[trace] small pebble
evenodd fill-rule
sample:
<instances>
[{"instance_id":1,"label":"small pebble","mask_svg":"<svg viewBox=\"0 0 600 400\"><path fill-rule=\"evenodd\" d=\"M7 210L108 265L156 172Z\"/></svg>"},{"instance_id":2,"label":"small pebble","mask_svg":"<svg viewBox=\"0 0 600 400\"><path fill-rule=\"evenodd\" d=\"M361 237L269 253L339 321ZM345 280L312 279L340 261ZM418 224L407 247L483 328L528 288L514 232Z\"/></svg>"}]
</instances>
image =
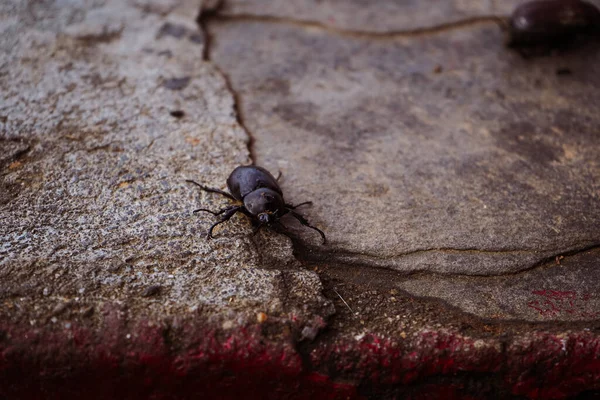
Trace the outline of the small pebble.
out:
<instances>
[{"instance_id":1,"label":"small pebble","mask_svg":"<svg viewBox=\"0 0 600 400\"><path fill-rule=\"evenodd\" d=\"M305 338L311 340L311 341L315 339L318 333L318 328L307 326L303 328L301 332L302 338Z\"/></svg>"},{"instance_id":2,"label":"small pebble","mask_svg":"<svg viewBox=\"0 0 600 400\"><path fill-rule=\"evenodd\" d=\"M267 321L267 314L263 312L259 312L258 314L257 312L257 319L258 323L262 323L261 324Z\"/></svg>"}]
</instances>

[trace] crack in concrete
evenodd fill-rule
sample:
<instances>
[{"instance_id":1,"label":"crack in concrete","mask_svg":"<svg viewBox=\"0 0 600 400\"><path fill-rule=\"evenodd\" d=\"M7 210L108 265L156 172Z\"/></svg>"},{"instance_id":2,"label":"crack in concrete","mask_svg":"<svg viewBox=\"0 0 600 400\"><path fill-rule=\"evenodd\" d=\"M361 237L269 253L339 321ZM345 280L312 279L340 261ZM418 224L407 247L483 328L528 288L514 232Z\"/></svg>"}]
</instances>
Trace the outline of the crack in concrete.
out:
<instances>
[{"instance_id":1,"label":"crack in concrete","mask_svg":"<svg viewBox=\"0 0 600 400\"><path fill-rule=\"evenodd\" d=\"M556 265L558 264L556 260L560 257L562 257L561 260L577 255L584 252L600 249L600 243L595 243L581 247L564 251L558 253L554 253L532 264L528 267L518 271L512 272L508 272L503 274L495 275L484 275L484 277L493 277L498 276L502 277L507 276L514 276L529 272L537 268L542 267L552 262Z\"/></svg>"},{"instance_id":2,"label":"crack in concrete","mask_svg":"<svg viewBox=\"0 0 600 400\"><path fill-rule=\"evenodd\" d=\"M553 320L537 321L514 317L502 318L491 318L477 315L465 310L442 297L415 294L397 285L397 283L411 278L415 275L421 275L425 277L440 275L435 273L420 273L408 275L395 270L384 268L369 268L362 265L334 264L318 264L318 273L325 290L333 290L336 280L350 285L361 286L365 290L377 290L385 293L393 290L396 296L411 299L428 304L436 304L444 309L456 318L468 323L471 327L482 325L493 325L503 329L507 328L519 330L523 328L532 329L553 329L559 331L564 328L585 328L599 320L594 318L571 321L557 319ZM450 280L457 276L449 276ZM465 278L473 278L471 275Z\"/></svg>"},{"instance_id":3,"label":"crack in concrete","mask_svg":"<svg viewBox=\"0 0 600 400\"><path fill-rule=\"evenodd\" d=\"M481 16L422 29L401 31L393 31L384 33L356 31L329 27L320 23L311 21L300 21L288 18L265 16L258 16L243 14L231 16L221 14L225 2L220 2L216 7L206 10L201 10L197 20L199 26L205 38L205 43L203 51L203 59L211 63L224 79L227 89L233 97L233 104L236 120L248 136L248 148L252 162L256 162L254 148L255 138L250 129L246 125L241 106L242 102L241 97L233 86L229 77L216 63L212 62L211 53L213 42L213 37L208 26L210 21L254 21L268 23L290 24L307 28L316 28L340 35L363 37L374 39L381 39L411 36L428 33L432 33L472 25L477 23L504 22L502 18L495 16ZM423 270L415 270L405 273L409 275L419 273L429 273L437 275L481 277L488 277L514 275L523 273L545 264L559 256L568 256L594 248L599 244L588 245L581 248L562 250L558 252L521 249L495 249L459 248L444 247L440 248L417 249L389 256L382 256L375 254L334 251L325 252L313 249L308 249L294 239L294 252L297 259L301 261L320 262L336 262L349 265L362 265L369 268L391 269L390 267L373 265L373 261L390 261L397 260L410 256L435 253L450 254L497 255L505 254L512 255L541 253L537 260L514 271L498 274L480 274L440 273Z\"/></svg>"},{"instance_id":4,"label":"crack in concrete","mask_svg":"<svg viewBox=\"0 0 600 400\"><path fill-rule=\"evenodd\" d=\"M449 30L471 26L478 24L495 23L504 30L507 25L505 17L489 15L468 18L457 21L449 22L434 26L408 30L392 30L384 32L378 32L354 30L329 26L320 22L307 20L297 20L292 18L264 15L240 14L233 15L219 14L219 10L215 10L212 20L227 22L258 22L276 24L289 25L307 29L316 29L340 36L368 39L383 40L402 38L442 32Z\"/></svg>"},{"instance_id":5,"label":"crack in concrete","mask_svg":"<svg viewBox=\"0 0 600 400\"><path fill-rule=\"evenodd\" d=\"M489 249L463 248L442 247L438 248L416 249L387 256L383 256L371 253L337 252L336 253L345 256L365 256L384 260L398 258L418 254L435 252L455 254L463 254L467 253L476 254L495 254L518 253L536 253L536 250L518 249Z\"/></svg>"},{"instance_id":6,"label":"crack in concrete","mask_svg":"<svg viewBox=\"0 0 600 400\"><path fill-rule=\"evenodd\" d=\"M531 249L497 249L455 248L449 247L417 249L386 257L373 254L345 253L334 250L329 252L310 249L297 239L292 238L294 257L305 266L309 262L328 267L335 265L345 269L349 267L364 268L370 272L377 271L376 275L386 276L391 273L395 276L438 276L454 278L493 278L515 276L529 272L537 268L548 266L559 256L568 257L587 251L600 248L600 243L589 244L572 249L568 249L557 252L549 251L542 252ZM208 24L214 21L249 21L291 25L303 28L319 29L333 34L375 40L384 40L428 34L480 24L492 22L504 27L505 19L495 16L481 16L422 29L384 32L375 32L357 31L331 27L315 21L300 21L288 18L265 16L242 15L230 16L219 14L225 2L220 2L216 7L209 10L200 11L197 22L205 38L202 57L204 61L210 62L224 79L226 87L233 97L233 106L237 122L245 132L248 138L248 149L252 163L256 162L254 147L255 137L246 124L242 110L242 99L233 86L227 73L211 59L214 38L211 34ZM539 259L514 271L497 274L442 273L425 270L401 271L385 266L372 265L374 260L391 260L411 256L423 255L430 253L486 255L529 255L541 253ZM439 298L424 298L402 291L407 297L435 302L462 315L469 315L471 320L482 322L487 320L468 313ZM518 320L498 320L491 323L501 323L510 322L518 325L537 326L556 326L556 321L535 323ZM326 283L327 278L318 274L325 290L332 286ZM328 326L336 319L337 309L335 314L329 318ZM285 275L282 275L282 285L285 293ZM323 295L335 306L335 300ZM352 257L356 260L343 260L347 257ZM257 254L261 257L260 251L256 245ZM303 353L301 349L297 349L299 354ZM350 278L343 281L351 282ZM321 341L323 335L319 334Z\"/></svg>"},{"instance_id":7,"label":"crack in concrete","mask_svg":"<svg viewBox=\"0 0 600 400\"><path fill-rule=\"evenodd\" d=\"M318 22L305 20L295 20L290 18L267 16L257 16L249 14L229 15L220 14L227 2L219 1L213 8L201 8L197 17L196 21L204 37L204 45L202 55L203 60L211 63L224 79L227 89L232 95L234 102L233 106L237 122L248 136L248 148L253 165L256 161L254 146L255 137L246 124L241 105L242 101L238 93L233 86L227 73L221 69L219 65L212 62L211 53L214 39L208 27L210 21L250 21L292 25L305 28L318 29L338 35L353 37L375 39L392 39L400 37L408 37L439 32L478 24L494 22L502 27L506 25L505 18L496 16L480 16L442 24L436 26L411 30L404 30L384 32L376 32L360 31L331 27Z\"/></svg>"},{"instance_id":8,"label":"crack in concrete","mask_svg":"<svg viewBox=\"0 0 600 400\"><path fill-rule=\"evenodd\" d=\"M241 100L239 95L232 85L229 76L222 70L218 64L212 62L211 55L211 50L213 42L213 38L207 26L209 21L217 17L225 2L221 1L214 8L206 9L201 8L196 21L204 37L204 44L202 58L205 62L210 62L223 78L227 89L233 97L233 105L236 121L246 134L248 138L247 146L252 164L256 163L254 148L255 139L252 133L245 123L241 105Z\"/></svg>"},{"instance_id":9,"label":"crack in concrete","mask_svg":"<svg viewBox=\"0 0 600 400\"><path fill-rule=\"evenodd\" d=\"M341 264L349 266L360 267L390 271L406 276L418 275L423 276L462 277L479 278L493 278L519 275L533 270L555 261L559 257L567 258L588 251L600 248L600 243L592 243L579 247L557 251L540 252L533 250L490 250L445 248L433 249L421 249L386 257L350 252L325 252L304 246L300 241L294 240L295 257L301 261L314 263ZM386 265L377 265L376 261L396 261L408 256L430 253L437 252L456 254L530 254L541 253L539 259L514 271L493 274L467 273L460 273L452 272L446 273L430 271L426 269L418 269L407 271L401 271Z\"/></svg>"}]
</instances>

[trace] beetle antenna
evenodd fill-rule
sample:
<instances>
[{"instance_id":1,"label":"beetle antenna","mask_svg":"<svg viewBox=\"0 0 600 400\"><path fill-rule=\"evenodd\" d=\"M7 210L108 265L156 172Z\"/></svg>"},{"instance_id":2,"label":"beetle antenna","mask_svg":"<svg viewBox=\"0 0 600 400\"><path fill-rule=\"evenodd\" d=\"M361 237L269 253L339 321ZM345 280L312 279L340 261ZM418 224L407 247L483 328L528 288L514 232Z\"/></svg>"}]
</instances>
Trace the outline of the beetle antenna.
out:
<instances>
[{"instance_id":1,"label":"beetle antenna","mask_svg":"<svg viewBox=\"0 0 600 400\"><path fill-rule=\"evenodd\" d=\"M304 205L311 205L314 203L311 201L307 201L296 205L288 204L286 204L286 207L292 210Z\"/></svg>"},{"instance_id":2,"label":"beetle antenna","mask_svg":"<svg viewBox=\"0 0 600 400\"><path fill-rule=\"evenodd\" d=\"M310 228L317 231L321 236L323 240L323 244L327 243L326 242L326 237L324 233L319 229L309 224L309 222L301 215L292 210L289 210L289 213L298 220L301 224Z\"/></svg>"}]
</instances>

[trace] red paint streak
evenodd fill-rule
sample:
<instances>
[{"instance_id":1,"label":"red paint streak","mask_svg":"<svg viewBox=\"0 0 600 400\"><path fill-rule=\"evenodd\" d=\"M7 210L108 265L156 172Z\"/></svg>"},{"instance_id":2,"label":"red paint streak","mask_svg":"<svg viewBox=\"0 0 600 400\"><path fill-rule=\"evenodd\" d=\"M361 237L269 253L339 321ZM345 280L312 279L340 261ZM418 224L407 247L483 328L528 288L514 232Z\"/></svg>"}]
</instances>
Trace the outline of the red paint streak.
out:
<instances>
[{"instance_id":1,"label":"red paint streak","mask_svg":"<svg viewBox=\"0 0 600 400\"><path fill-rule=\"evenodd\" d=\"M75 341L61 333L32 334L9 327L0 327L0 332L8 332L9 341L0 336L0 398L43 399L180 399L193 398L214 399L278 399L282 397L293 399L360 399L355 384L334 381L328 376L305 371L300 358L289 341L264 343L258 326L237 329L228 335L200 326L188 325L182 332L190 332L189 336L183 334L180 339L189 340L177 353L167 345L162 327L149 325L144 321L132 330L129 338L125 335L108 334L109 342L89 340L87 345L81 347L82 340ZM92 338L92 333L77 326L79 338ZM123 333L128 331L122 326L117 330ZM2 382L16 382L9 387Z\"/></svg>"},{"instance_id":2,"label":"red paint streak","mask_svg":"<svg viewBox=\"0 0 600 400\"><path fill-rule=\"evenodd\" d=\"M551 298L556 298L560 299L569 298L573 299L577 297L577 296L576 292L572 291L565 291L545 290L535 290L531 293L538 295L545 296Z\"/></svg>"},{"instance_id":3,"label":"red paint streak","mask_svg":"<svg viewBox=\"0 0 600 400\"><path fill-rule=\"evenodd\" d=\"M119 314L107 311L102 330L92 331L77 325L70 330L44 331L26 326L0 326L0 398L44 399L181 399L192 398L217 399L360 399L362 394L371 398L381 398L396 392L400 398L423 399L443 398L468 400L493 396L498 380L486 390L486 377L500 377L503 391L533 399L562 399L584 391L600 389L600 338L584 331L560 336L544 333L516 338L503 349L497 338L476 340L453 332L424 330L403 340L367 335L360 340L340 338L315 342L303 363L291 336L267 339L262 333L263 327L255 325L224 331L194 319L179 323L168 336L160 325L149 326L146 320L135 324L114 316ZM475 376L483 385L465 384Z\"/></svg>"},{"instance_id":4,"label":"red paint streak","mask_svg":"<svg viewBox=\"0 0 600 400\"><path fill-rule=\"evenodd\" d=\"M527 303L528 307L535 309L541 315L547 317L555 317L561 314L574 315L588 319L600 316L600 312L592 312L588 311L589 306L586 303L591 299L591 295L587 293L580 295L573 291L541 290L535 290L531 293L543 298L532 300Z\"/></svg>"},{"instance_id":5,"label":"red paint streak","mask_svg":"<svg viewBox=\"0 0 600 400\"><path fill-rule=\"evenodd\" d=\"M424 331L410 342L385 339L369 335L356 342L343 343L332 345L323 345L311 353L312 364L317 368L333 363L336 371L341 371L361 381L366 380L388 385L409 384L430 376L452 374L458 372L484 370L492 372L497 371L501 363L502 356L496 346L481 343L481 347L476 346L475 341L458 335L433 331Z\"/></svg>"},{"instance_id":6,"label":"red paint streak","mask_svg":"<svg viewBox=\"0 0 600 400\"><path fill-rule=\"evenodd\" d=\"M581 333L565 335L560 337L545 333L539 333L519 343L515 343L508 347L507 351L514 356L507 358L509 372L506 377L508 383L512 385L512 393L534 399L562 399L570 397L584 390L598 390L600 386L600 338L588 333Z\"/></svg>"}]
</instances>

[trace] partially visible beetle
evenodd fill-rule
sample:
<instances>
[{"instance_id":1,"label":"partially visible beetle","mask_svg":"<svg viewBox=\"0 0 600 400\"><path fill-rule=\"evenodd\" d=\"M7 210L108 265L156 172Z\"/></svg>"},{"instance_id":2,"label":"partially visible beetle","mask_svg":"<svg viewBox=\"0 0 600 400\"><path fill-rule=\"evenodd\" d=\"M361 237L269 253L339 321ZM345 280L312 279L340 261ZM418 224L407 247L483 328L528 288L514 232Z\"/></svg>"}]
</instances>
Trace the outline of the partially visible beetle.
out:
<instances>
[{"instance_id":1,"label":"partially visible beetle","mask_svg":"<svg viewBox=\"0 0 600 400\"><path fill-rule=\"evenodd\" d=\"M511 47L531 47L536 46L559 47L569 43L580 35L600 32L600 12L595 5L581 0L534 0L520 5L513 11L508 24L509 36L507 44Z\"/></svg>"},{"instance_id":2,"label":"partially visible beetle","mask_svg":"<svg viewBox=\"0 0 600 400\"><path fill-rule=\"evenodd\" d=\"M324 244L326 240L325 234L319 229L313 226L301 215L294 211L297 207L313 202L305 202L294 206L284 202L283 194L278 182L279 177L275 178L264 168L256 166L240 166L234 169L227 180L227 185L230 193L214 188L207 187L192 180L185 180L196 185L205 191L220 194L237 202L237 204L231 205L218 211L214 211L202 208L194 210L193 212L208 212L217 216L223 214L222 218L210 227L207 234L207 239L213 238L212 231L218 225L228 220L239 211L250 217L255 226L255 233L263 226L281 225L279 219L289 213L303 225L315 230L321 235Z\"/></svg>"}]
</instances>

